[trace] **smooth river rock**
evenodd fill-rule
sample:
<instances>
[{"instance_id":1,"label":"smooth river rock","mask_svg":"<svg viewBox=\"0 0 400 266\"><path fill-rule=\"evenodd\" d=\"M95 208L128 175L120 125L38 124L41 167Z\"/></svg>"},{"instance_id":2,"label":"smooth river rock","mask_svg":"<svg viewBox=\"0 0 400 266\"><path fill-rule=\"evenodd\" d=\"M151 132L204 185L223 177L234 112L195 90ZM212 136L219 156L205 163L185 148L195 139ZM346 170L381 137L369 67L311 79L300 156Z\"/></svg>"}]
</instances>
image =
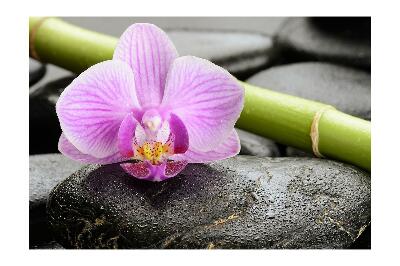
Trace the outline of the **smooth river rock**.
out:
<instances>
[{"instance_id":1,"label":"smooth river rock","mask_svg":"<svg viewBox=\"0 0 400 266\"><path fill-rule=\"evenodd\" d=\"M53 238L47 222L46 205L48 197L51 191L57 184L82 167L84 165L71 160L60 154L47 154L45 155L35 155L29 157L29 236L30 248L43 248L48 247Z\"/></svg>"},{"instance_id":2,"label":"smooth river rock","mask_svg":"<svg viewBox=\"0 0 400 266\"><path fill-rule=\"evenodd\" d=\"M280 152L279 148L277 144L271 140L255 134L236 128L240 141L241 149L239 154L244 155L250 155L264 157L276 157L280 156Z\"/></svg>"},{"instance_id":3,"label":"smooth river rock","mask_svg":"<svg viewBox=\"0 0 400 266\"><path fill-rule=\"evenodd\" d=\"M256 33L227 31L185 30L168 30L168 35L175 44L180 55L194 55L211 61L227 70L233 75L240 79L244 79L264 68L271 64L278 54L273 39L269 36Z\"/></svg>"},{"instance_id":4,"label":"smooth river rock","mask_svg":"<svg viewBox=\"0 0 400 266\"><path fill-rule=\"evenodd\" d=\"M288 146L286 148L286 152L285 156L290 157L308 157L312 158L315 157L312 151L306 151L296 148Z\"/></svg>"},{"instance_id":5,"label":"smooth river rock","mask_svg":"<svg viewBox=\"0 0 400 266\"><path fill-rule=\"evenodd\" d=\"M370 175L352 166L328 160L305 158L260 158L252 156L236 156L236 157L210 164L190 164L180 175L163 182L151 182L138 180L126 174L118 164L104 166L92 165L83 168L73 174L55 188L49 198L47 208L51 225L57 241L66 248L127 248L226 249L249 248L253 249L348 248L370 223Z\"/></svg>"},{"instance_id":6,"label":"smooth river rock","mask_svg":"<svg viewBox=\"0 0 400 266\"><path fill-rule=\"evenodd\" d=\"M75 76L67 76L48 83L42 86L37 88L29 93L29 155L35 154L58 153L58 141L61 134L61 130L55 108L56 103L63 90L71 83Z\"/></svg>"},{"instance_id":7,"label":"smooth river rock","mask_svg":"<svg viewBox=\"0 0 400 266\"><path fill-rule=\"evenodd\" d=\"M371 39L370 18L352 18L351 22L348 18L289 18L278 32L276 39L287 61L326 61L359 67L370 70L371 64Z\"/></svg>"},{"instance_id":8,"label":"smooth river rock","mask_svg":"<svg viewBox=\"0 0 400 266\"><path fill-rule=\"evenodd\" d=\"M314 25L322 30L340 35L351 38L351 37L360 39L361 38L370 38L371 34L371 17L312 17L308 19L310 19L313 25Z\"/></svg>"},{"instance_id":9,"label":"smooth river rock","mask_svg":"<svg viewBox=\"0 0 400 266\"><path fill-rule=\"evenodd\" d=\"M64 249L60 244L55 241L49 241L51 242L41 243L32 245L31 244L29 248L32 249Z\"/></svg>"},{"instance_id":10,"label":"smooth river rock","mask_svg":"<svg viewBox=\"0 0 400 266\"><path fill-rule=\"evenodd\" d=\"M371 249L371 225L370 223L360 235L356 241L350 246L350 249Z\"/></svg>"},{"instance_id":11,"label":"smooth river rock","mask_svg":"<svg viewBox=\"0 0 400 266\"><path fill-rule=\"evenodd\" d=\"M258 86L267 88L284 93L329 104L346 113L352 115L369 120L371 119L371 76L364 71L328 63L308 62L306 63L297 63L273 67L258 73L247 80L248 83Z\"/></svg>"},{"instance_id":12,"label":"smooth river rock","mask_svg":"<svg viewBox=\"0 0 400 266\"><path fill-rule=\"evenodd\" d=\"M38 82L45 74L46 72L46 66L35 59L29 58L29 86L31 86Z\"/></svg>"}]
</instances>

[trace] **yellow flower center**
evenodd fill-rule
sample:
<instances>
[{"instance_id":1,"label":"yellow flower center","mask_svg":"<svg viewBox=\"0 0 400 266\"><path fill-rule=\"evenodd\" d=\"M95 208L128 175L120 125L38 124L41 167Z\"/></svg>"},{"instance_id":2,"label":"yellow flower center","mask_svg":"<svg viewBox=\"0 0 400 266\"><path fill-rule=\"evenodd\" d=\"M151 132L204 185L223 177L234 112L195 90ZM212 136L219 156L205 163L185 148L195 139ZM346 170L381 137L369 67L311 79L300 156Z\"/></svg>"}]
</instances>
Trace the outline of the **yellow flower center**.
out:
<instances>
[{"instance_id":1,"label":"yellow flower center","mask_svg":"<svg viewBox=\"0 0 400 266\"><path fill-rule=\"evenodd\" d=\"M166 160L169 156L173 154L173 152L171 142L166 142L164 145L162 142L152 141L151 142L145 141L142 146L134 145L134 159L136 159L144 161L144 160L148 161L152 164L156 165L161 163Z\"/></svg>"}]
</instances>

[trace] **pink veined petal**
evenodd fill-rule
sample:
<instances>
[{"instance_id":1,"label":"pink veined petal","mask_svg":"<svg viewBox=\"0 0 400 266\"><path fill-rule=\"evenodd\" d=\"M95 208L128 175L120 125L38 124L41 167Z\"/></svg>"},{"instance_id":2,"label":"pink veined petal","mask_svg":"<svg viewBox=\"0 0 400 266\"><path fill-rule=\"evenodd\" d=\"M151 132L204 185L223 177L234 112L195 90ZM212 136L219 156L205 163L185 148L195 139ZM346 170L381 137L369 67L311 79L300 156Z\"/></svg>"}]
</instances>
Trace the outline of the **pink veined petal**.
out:
<instances>
[{"instance_id":1,"label":"pink veined petal","mask_svg":"<svg viewBox=\"0 0 400 266\"><path fill-rule=\"evenodd\" d=\"M104 158L113 155L118 151L117 142L117 136L120 125L125 116L134 109L139 107L134 86L134 78L131 70L128 65L122 62L114 61L105 61L91 67L77 77L64 91L61 95L56 105L56 110L62 130L69 141L81 152L97 158Z\"/></svg>"},{"instance_id":2,"label":"pink veined petal","mask_svg":"<svg viewBox=\"0 0 400 266\"><path fill-rule=\"evenodd\" d=\"M189 146L189 139L188 132L185 126L182 121L179 117L172 113L170 115L169 124L171 133L174 135L174 153L177 154L185 153L187 150Z\"/></svg>"},{"instance_id":3,"label":"pink veined petal","mask_svg":"<svg viewBox=\"0 0 400 266\"><path fill-rule=\"evenodd\" d=\"M239 138L235 129L234 128L227 140L218 146L218 147L211 151L205 152L198 151L196 150L190 149L183 154L172 155L171 159L176 160L185 160L191 163L204 163L228 158L234 156L238 154L240 150L240 142Z\"/></svg>"},{"instance_id":4,"label":"pink veined petal","mask_svg":"<svg viewBox=\"0 0 400 266\"><path fill-rule=\"evenodd\" d=\"M123 156L128 158L133 157L134 153L133 152L133 142L135 135L136 130L138 123L132 114L128 114L122 122L119 129L118 136L118 147L119 151Z\"/></svg>"},{"instance_id":5,"label":"pink veined petal","mask_svg":"<svg viewBox=\"0 0 400 266\"><path fill-rule=\"evenodd\" d=\"M238 81L224 69L206 60L190 56L185 56L176 59L172 65L168 76L163 100L161 106L171 110L174 113L182 120L188 132L190 149L194 149L198 151L209 151L215 148L227 138L231 132L235 123L238 118L243 107L244 90L240 85Z\"/></svg>"},{"instance_id":6,"label":"pink veined petal","mask_svg":"<svg viewBox=\"0 0 400 266\"><path fill-rule=\"evenodd\" d=\"M170 66L173 61L178 55L175 47L165 32L156 26L151 24L141 23L137 23L129 27L122 35L115 49L113 59L121 60L129 64L134 73L136 89L139 101L142 106L154 106L159 105L162 99L167 75Z\"/></svg>"},{"instance_id":7,"label":"pink veined petal","mask_svg":"<svg viewBox=\"0 0 400 266\"><path fill-rule=\"evenodd\" d=\"M64 134L61 134L58 144L58 148L61 153L70 158L76 161L78 161L84 163L90 163L109 164L119 162L126 160L128 159L123 157L122 157L120 153L118 152L109 156L100 159L83 153L78 150L73 144L68 141Z\"/></svg>"}]
</instances>

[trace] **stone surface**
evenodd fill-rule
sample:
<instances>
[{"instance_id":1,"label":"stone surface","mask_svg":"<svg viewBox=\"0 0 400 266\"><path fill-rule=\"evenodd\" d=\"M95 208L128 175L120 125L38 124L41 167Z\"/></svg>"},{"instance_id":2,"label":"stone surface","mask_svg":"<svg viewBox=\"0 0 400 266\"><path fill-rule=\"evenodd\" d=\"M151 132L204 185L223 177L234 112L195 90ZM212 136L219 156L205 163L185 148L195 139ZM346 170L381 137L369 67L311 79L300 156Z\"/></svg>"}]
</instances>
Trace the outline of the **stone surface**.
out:
<instances>
[{"instance_id":1,"label":"stone surface","mask_svg":"<svg viewBox=\"0 0 400 266\"><path fill-rule=\"evenodd\" d=\"M51 241L47 243L36 244L29 247L31 249L64 249L60 244L55 241Z\"/></svg>"},{"instance_id":2,"label":"stone surface","mask_svg":"<svg viewBox=\"0 0 400 266\"><path fill-rule=\"evenodd\" d=\"M353 38L370 38L371 34L371 17L312 17L308 19L313 23L313 25L319 28L324 31L330 32L344 37Z\"/></svg>"},{"instance_id":3,"label":"stone surface","mask_svg":"<svg viewBox=\"0 0 400 266\"><path fill-rule=\"evenodd\" d=\"M34 59L30 58L29 59L29 86L32 86L42 78L46 72L46 66L43 64Z\"/></svg>"},{"instance_id":4,"label":"stone surface","mask_svg":"<svg viewBox=\"0 0 400 266\"><path fill-rule=\"evenodd\" d=\"M278 147L276 143L271 140L265 138L255 134L236 128L236 130L239 136L241 147L240 153L238 154L245 155L250 155L264 157L276 157L280 156L280 152Z\"/></svg>"},{"instance_id":5,"label":"stone surface","mask_svg":"<svg viewBox=\"0 0 400 266\"><path fill-rule=\"evenodd\" d=\"M311 158L316 157L310 152L304 151L293 147L287 146L286 149L286 154L284 154L288 157L309 157Z\"/></svg>"},{"instance_id":6,"label":"stone surface","mask_svg":"<svg viewBox=\"0 0 400 266\"><path fill-rule=\"evenodd\" d=\"M328 63L309 62L305 63L298 63L274 67L261 72L246 80L251 84L281 92L329 104L346 113L359 117L370 120L371 116L371 75L363 71L351 68Z\"/></svg>"},{"instance_id":7,"label":"stone surface","mask_svg":"<svg viewBox=\"0 0 400 266\"><path fill-rule=\"evenodd\" d=\"M370 69L371 63L371 39L370 18L343 18L289 18L282 26L277 35L277 41L282 49L282 52L289 61L302 61L309 60L328 61Z\"/></svg>"},{"instance_id":8,"label":"stone surface","mask_svg":"<svg viewBox=\"0 0 400 266\"><path fill-rule=\"evenodd\" d=\"M35 89L30 91L29 98L29 154L34 154L55 153L59 151L57 147L59 138L61 134L61 130L55 109L55 105L60 95L65 88L67 86L71 83L75 76L70 76L55 80Z\"/></svg>"},{"instance_id":9,"label":"stone surface","mask_svg":"<svg viewBox=\"0 0 400 266\"><path fill-rule=\"evenodd\" d=\"M371 249L371 226L370 223L360 235L357 239L350 247L350 249Z\"/></svg>"},{"instance_id":10,"label":"stone surface","mask_svg":"<svg viewBox=\"0 0 400 266\"><path fill-rule=\"evenodd\" d=\"M236 156L236 157L206 165L202 164L191 164L179 175L164 182L156 183L137 180L127 175L117 164L104 166L92 165L83 168L72 175L53 190L49 198L47 207L52 228L58 242L67 248L282 248L345 248L351 245L370 222L370 176L357 168L333 161L307 158L261 158L250 156Z\"/></svg>"},{"instance_id":11,"label":"stone surface","mask_svg":"<svg viewBox=\"0 0 400 266\"><path fill-rule=\"evenodd\" d=\"M180 55L194 55L211 61L227 70L239 79L244 79L271 64L277 55L277 50L271 37L255 33L251 33L227 31L174 30L166 31L175 45Z\"/></svg>"},{"instance_id":12,"label":"stone surface","mask_svg":"<svg viewBox=\"0 0 400 266\"><path fill-rule=\"evenodd\" d=\"M173 29L209 30L227 30L244 31L257 32L270 35L276 33L285 19L284 17L208 17L152 17L146 16L148 17L62 17L63 20L85 28L111 35L118 37L122 34L124 30L134 23L151 23L156 25L164 30Z\"/></svg>"},{"instance_id":13,"label":"stone surface","mask_svg":"<svg viewBox=\"0 0 400 266\"><path fill-rule=\"evenodd\" d=\"M75 162L60 154L47 154L45 155L35 155L29 157L29 220L30 248L35 248L35 246L45 246L49 245L48 241L52 241L52 236L48 226L46 211L46 204L50 191L61 181L83 166L82 164Z\"/></svg>"}]
</instances>

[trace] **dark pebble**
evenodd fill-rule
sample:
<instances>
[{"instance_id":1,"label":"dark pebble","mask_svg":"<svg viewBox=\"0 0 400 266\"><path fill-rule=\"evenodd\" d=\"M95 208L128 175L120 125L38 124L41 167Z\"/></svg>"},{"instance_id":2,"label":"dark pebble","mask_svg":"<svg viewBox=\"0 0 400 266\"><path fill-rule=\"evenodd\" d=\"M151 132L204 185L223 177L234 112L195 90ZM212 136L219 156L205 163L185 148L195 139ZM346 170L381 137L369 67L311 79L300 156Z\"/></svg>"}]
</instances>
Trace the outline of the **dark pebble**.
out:
<instances>
[{"instance_id":1,"label":"dark pebble","mask_svg":"<svg viewBox=\"0 0 400 266\"><path fill-rule=\"evenodd\" d=\"M58 153L58 141L61 134L61 130L55 108L56 103L63 90L71 83L75 76L65 77L48 83L30 92L29 97L29 155L35 154Z\"/></svg>"},{"instance_id":2,"label":"dark pebble","mask_svg":"<svg viewBox=\"0 0 400 266\"><path fill-rule=\"evenodd\" d=\"M244 79L264 68L271 64L278 54L272 38L268 36L256 33L252 33L228 31L175 30L169 30L168 34L176 46L180 55L194 55L211 61L227 70L233 75L240 79Z\"/></svg>"},{"instance_id":3,"label":"dark pebble","mask_svg":"<svg viewBox=\"0 0 400 266\"><path fill-rule=\"evenodd\" d=\"M307 63L298 63L273 67L257 74L246 81L251 84L284 93L329 104L335 107L339 110L351 115L370 120L371 116L371 76L364 71L328 63L309 62Z\"/></svg>"},{"instance_id":4,"label":"dark pebble","mask_svg":"<svg viewBox=\"0 0 400 266\"><path fill-rule=\"evenodd\" d=\"M365 229L364 231L360 232L361 233L357 239L350 247L350 249L371 249L371 225L369 224Z\"/></svg>"},{"instance_id":5,"label":"dark pebble","mask_svg":"<svg viewBox=\"0 0 400 266\"><path fill-rule=\"evenodd\" d=\"M287 148L286 146L286 156L289 157L308 157L312 158L315 156L311 153L313 152L305 151L292 147L288 146Z\"/></svg>"},{"instance_id":6,"label":"dark pebble","mask_svg":"<svg viewBox=\"0 0 400 266\"><path fill-rule=\"evenodd\" d=\"M60 244L55 241L51 241L47 243L44 243L37 244L30 246L30 249L64 249Z\"/></svg>"},{"instance_id":7,"label":"dark pebble","mask_svg":"<svg viewBox=\"0 0 400 266\"><path fill-rule=\"evenodd\" d=\"M35 59L29 58L29 86L31 86L38 82L45 74L46 72L46 66Z\"/></svg>"},{"instance_id":8,"label":"dark pebble","mask_svg":"<svg viewBox=\"0 0 400 266\"><path fill-rule=\"evenodd\" d=\"M235 128L239 136L241 147L240 153L238 154L245 155L250 155L264 157L280 157L280 151L277 144L271 140L249 132Z\"/></svg>"},{"instance_id":9,"label":"dark pebble","mask_svg":"<svg viewBox=\"0 0 400 266\"><path fill-rule=\"evenodd\" d=\"M304 61L328 61L348 65L355 66L370 70L371 64L371 39L370 18L289 18L278 32L276 39L287 61L291 62Z\"/></svg>"},{"instance_id":10,"label":"dark pebble","mask_svg":"<svg viewBox=\"0 0 400 266\"><path fill-rule=\"evenodd\" d=\"M351 245L370 222L370 175L352 166L328 160L304 158L262 158L250 156L236 156L236 157L210 164L191 164L179 175L166 181L157 183L141 181L126 174L118 164L104 166L94 165L85 167L73 174L54 189L49 198L47 207L53 231L58 242L67 248L180 248L201 249L210 248L223 249L250 248L254 249L347 248Z\"/></svg>"},{"instance_id":11,"label":"dark pebble","mask_svg":"<svg viewBox=\"0 0 400 266\"><path fill-rule=\"evenodd\" d=\"M371 17L310 17L312 24L324 31L330 32L345 37L343 38L348 38L363 39L371 37Z\"/></svg>"},{"instance_id":12,"label":"dark pebble","mask_svg":"<svg viewBox=\"0 0 400 266\"><path fill-rule=\"evenodd\" d=\"M46 204L50 192L57 184L83 166L82 164L75 162L60 154L48 154L44 155L35 155L29 157L29 236L30 248L35 248L42 247L49 245L52 240L51 230L49 230L48 221L46 213Z\"/></svg>"}]
</instances>

